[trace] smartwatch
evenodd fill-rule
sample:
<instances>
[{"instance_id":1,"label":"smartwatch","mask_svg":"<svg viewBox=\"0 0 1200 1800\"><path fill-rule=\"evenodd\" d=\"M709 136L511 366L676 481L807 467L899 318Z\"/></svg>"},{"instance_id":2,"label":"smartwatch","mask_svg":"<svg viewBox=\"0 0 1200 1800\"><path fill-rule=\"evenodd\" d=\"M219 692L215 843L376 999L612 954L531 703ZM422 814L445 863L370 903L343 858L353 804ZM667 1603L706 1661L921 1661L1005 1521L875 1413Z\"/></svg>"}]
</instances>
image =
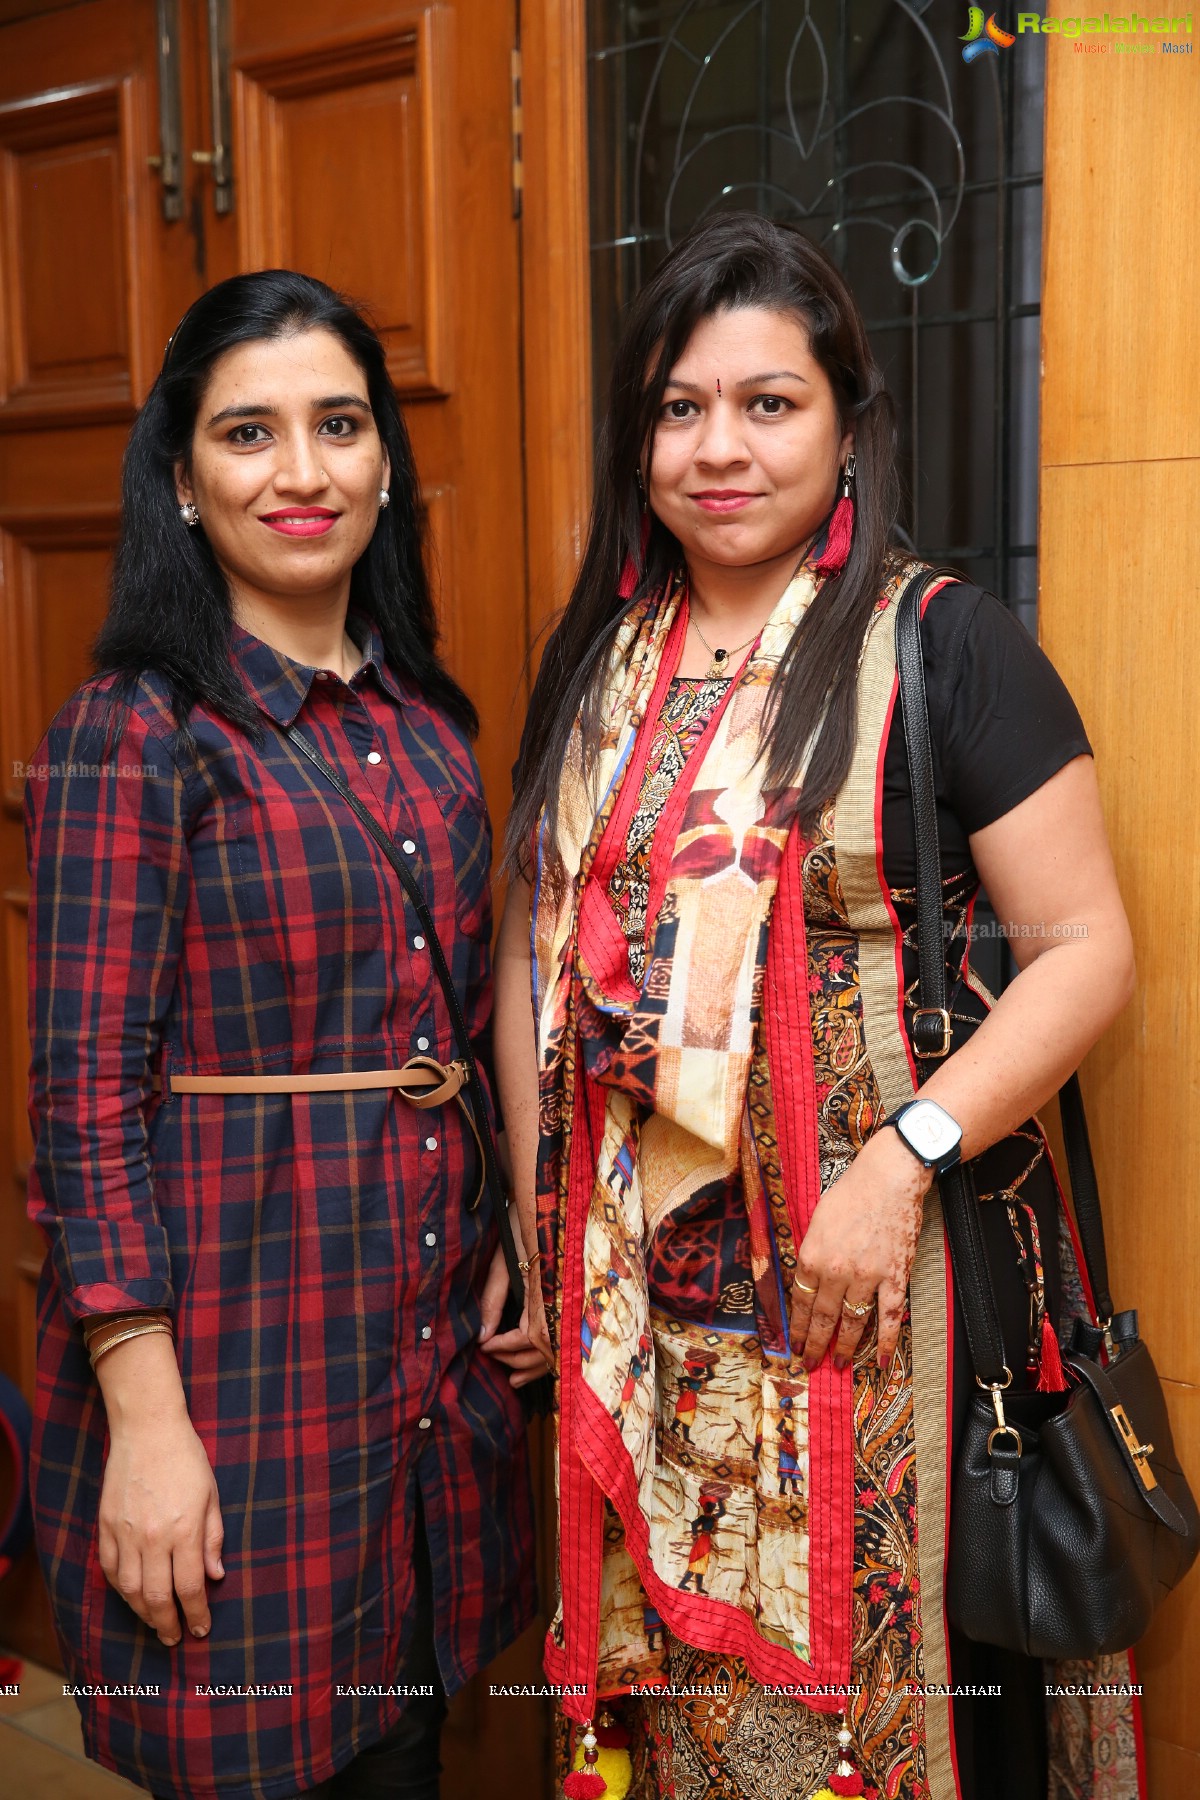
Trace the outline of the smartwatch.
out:
<instances>
[{"instance_id":1,"label":"smartwatch","mask_svg":"<svg viewBox=\"0 0 1200 1800\"><path fill-rule=\"evenodd\" d=\"M883 1126L894 1126L902 1140L924 1166L940 1175L960 1162L961 1128L948 1112L931 1099L917 1097L905 1103L883 1121Z\"/></svg>"}]
</instances>

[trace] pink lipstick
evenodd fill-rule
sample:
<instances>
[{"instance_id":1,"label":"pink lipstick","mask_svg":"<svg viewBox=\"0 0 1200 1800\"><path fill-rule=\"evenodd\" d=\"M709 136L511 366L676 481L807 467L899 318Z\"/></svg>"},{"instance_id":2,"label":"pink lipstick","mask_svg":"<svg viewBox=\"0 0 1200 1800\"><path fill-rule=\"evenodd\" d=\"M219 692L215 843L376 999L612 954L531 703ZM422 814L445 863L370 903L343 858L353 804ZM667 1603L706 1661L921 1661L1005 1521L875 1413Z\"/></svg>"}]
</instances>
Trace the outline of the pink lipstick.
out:
<instances>
[{"instance_id":1,"label":"pink lipstick","mask_svg":"<svg viewBox=\"0 0 1200 1800\"><path fill-rule=\"evenodd\" d=\"M261 522L281 534L296 537L318 537L326 534L336 522L338 514L328 509L320 508L288 508L266 515L259 515Z\"/></svg>"},{"instance_id":2,"label":"pink lipstick","mask_svg":"<svg viewBox=\"0 0 1200 1800\"><path fill-rule=\"evenodd\" d=\"M740 490L704 490L690 495L693 500L706 511L716 514L730 514L739 511L759 496L753 493Z\"/></svg>"}]
</instances>

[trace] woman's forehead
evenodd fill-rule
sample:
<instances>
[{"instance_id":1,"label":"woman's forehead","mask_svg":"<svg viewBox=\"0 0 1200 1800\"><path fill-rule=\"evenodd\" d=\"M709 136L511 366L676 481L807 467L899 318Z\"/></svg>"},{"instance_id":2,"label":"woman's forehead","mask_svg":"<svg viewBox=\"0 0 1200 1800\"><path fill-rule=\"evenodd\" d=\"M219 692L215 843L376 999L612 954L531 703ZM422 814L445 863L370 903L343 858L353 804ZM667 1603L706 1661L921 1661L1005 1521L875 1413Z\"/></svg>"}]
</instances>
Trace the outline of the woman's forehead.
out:
<instances>
[{"instance_id":1,"label":"woman's forehead","mask_svg":"<svg viewBox=\"0 0 1200 1800\"><path fill-rule=\"evenodd\" d=\"M318 389L367 396L366 377L339 337L328 329L316 327L276 337L252 339L230 348L214 361L204 392L201 410L233 404L259 405L269 400L277 406Z\"/></svg>"},{"instance_id":2,"label":"woman's forehead","mask_svg":"<svg viewBox=\"0 0 1200 1800\"><path fill-rule=\"evenodd\" d=\"M701 319L669 371L669 376L704 373L720 364L719 372L727 382L760 373L793 370L806 375L814 365L807 327L795 313L756 306L723 309Z\"/></svg>"}]
</instances>

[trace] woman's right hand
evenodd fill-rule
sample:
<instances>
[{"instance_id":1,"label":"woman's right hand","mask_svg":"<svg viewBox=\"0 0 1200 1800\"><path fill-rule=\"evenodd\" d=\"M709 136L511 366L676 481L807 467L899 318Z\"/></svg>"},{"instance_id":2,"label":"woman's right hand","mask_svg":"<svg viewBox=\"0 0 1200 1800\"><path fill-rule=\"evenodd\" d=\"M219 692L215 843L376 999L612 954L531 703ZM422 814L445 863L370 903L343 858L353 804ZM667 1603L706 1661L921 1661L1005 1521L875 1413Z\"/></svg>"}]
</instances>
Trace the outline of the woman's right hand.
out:
<instances>
[{"instance_id":1,"label":"woman's right hand","mask_svg":"<svg viewBox=\"0 0 1200 1800\"><path fill-rule=\"evenodd\" d=\"M137 1426L113 1432L102 1488L99 1519L99 1561L108 1581L167 1647L179 1643L181 1635L176 1596L192 1636L206 1637L211 1626L205 1580L222 1578L223 1525L215 1479L204 1447L185 1412L170 1425Z\"/></svg>"},{"instance_id":2,"label":"woman's right hand","mask_svg":"<svg viewBox=\"0 0 1200 1800\"><path fill-rule=\"evenodd\" d=\"M536 1264L525 1276L525 1305L522 1324L530 1340L543 1356L551 1371L555 1368L555 1361L545 1313L541 1283Z\"/></svg>"},{"instance_id":3,"label":"woman's right hand","mask_svg":"<svg viewBox=\"0 0 1200 1800\"><path fill-rule=\"evenodd\" d=\"M108 1418L110 1445L100 1497L98 1555L106 1579L167 1647L180 1642L179 1599L187 1629L196 1637L206 1637L211 1625L205 1581L222 1579L223 1524L215 1478L205 1449L191 1422L170 1337L155 1334L120 1343L97 1358L96 1369Z\"/></svg>"}]
</instances>

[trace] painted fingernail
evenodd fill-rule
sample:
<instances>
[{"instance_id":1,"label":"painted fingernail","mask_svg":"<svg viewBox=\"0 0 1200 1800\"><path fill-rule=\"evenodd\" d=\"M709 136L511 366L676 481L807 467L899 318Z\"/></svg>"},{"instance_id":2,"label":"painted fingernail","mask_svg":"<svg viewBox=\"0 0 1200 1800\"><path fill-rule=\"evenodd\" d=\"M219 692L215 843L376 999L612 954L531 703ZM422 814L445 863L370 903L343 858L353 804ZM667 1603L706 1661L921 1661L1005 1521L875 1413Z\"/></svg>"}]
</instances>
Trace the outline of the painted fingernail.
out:
<instances>
[{"instance_id":1,"label":"painted fingernail","mask_svg":"<svg viewBox=\"0 0 1200 1800\"><path fill-rule=\"evenodd\" d=\"M815 1357L805 1356L803 1360L806 1371L811 1374L816 1370L819 1365L820 1357Z\"/></svg>"},{"instance_id":2,"label":"painted fingernail","mask_svg":"<svg viewBox=\"0 0 1200 1800\"><path fill-rule=\"evenodd\" d=\"M836 1370L840 1372L845 1370L849 1365L849 1359L843 1355L839 1355L834 1358L834 1365Z\"/></svg>"},{"instance_id":3,"label":"painted fingernail","mask_svg":"<svg viewBox=\"0 0 1200 1800\"><path fill-rule=\"evenodd\" d=\"M195 1626L190 1629L192 1629L192 1635L200 1640L208 1634L208 1627Z\"/></svg>"}]
</instances>

